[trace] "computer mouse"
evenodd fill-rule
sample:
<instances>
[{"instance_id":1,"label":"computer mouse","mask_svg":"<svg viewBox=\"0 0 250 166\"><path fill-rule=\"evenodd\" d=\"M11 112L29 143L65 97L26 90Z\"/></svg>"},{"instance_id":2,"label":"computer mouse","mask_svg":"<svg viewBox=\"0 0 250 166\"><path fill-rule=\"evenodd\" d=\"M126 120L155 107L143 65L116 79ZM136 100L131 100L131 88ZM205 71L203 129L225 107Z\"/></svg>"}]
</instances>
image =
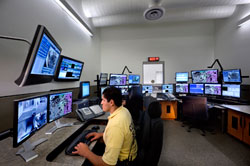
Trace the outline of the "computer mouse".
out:
<instances>
[{"instance_id":1,"label":"computer mouse","mask_svg":"<svg viewBox=\"0 0 250 166\"><path fill-rule=\"evenodd\" d=\"M94 126L93 125L92 130L99 130L101 128L98 126Z\"/></svg>"}]
</instances>

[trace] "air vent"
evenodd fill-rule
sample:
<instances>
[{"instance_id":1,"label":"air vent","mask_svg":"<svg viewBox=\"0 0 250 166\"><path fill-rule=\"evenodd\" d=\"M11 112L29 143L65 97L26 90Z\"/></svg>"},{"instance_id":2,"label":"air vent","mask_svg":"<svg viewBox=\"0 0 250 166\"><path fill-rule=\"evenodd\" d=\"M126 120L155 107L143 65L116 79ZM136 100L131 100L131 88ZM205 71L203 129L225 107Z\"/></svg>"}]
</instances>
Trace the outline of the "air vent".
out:
<instances>
[{"instance_id":1,"label":"air vent","mask_svg":"<svg viewBox=\"0 0 250 166\"><path fill-rule=\"evenodd\" d=\"M150 8L149 7L146 11L145 9L144 15L143 13L145 19L148 20L157 20L161 18L164 14L165 13L165 9L163 7L155 6Z\"/></svg>"}]
</instances>

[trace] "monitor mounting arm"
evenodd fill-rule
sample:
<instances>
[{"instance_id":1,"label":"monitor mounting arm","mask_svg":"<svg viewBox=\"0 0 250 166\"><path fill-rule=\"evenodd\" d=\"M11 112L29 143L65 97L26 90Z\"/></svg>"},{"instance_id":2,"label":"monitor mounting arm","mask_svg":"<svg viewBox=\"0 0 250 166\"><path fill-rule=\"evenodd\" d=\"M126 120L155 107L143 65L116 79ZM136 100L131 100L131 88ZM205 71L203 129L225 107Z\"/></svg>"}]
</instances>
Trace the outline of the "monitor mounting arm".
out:
<instances>
[{"instance_id":1,"label":"monitor mounting arm","mask_svg":"<svg viewBox=\"0 0 250 166\"><path fill-rule=\"evenodd\" d=\"M23 41L29 44L30 46L31 44L28 40L21 38L13 37L9 36L5 36L1 35L0 36L1 39L14 40L19 41Z\"/></svg>"},{"instance_id":2,"label":"monitor mounting arm","mask_svg":"<svg viewBox=\"0 0 250 166\"><path fill-rule=\"evenodd\" d=\"M129 67L125 66L122 72L123 75L125 71L125 69L127 69L129 73L133 73L127 68Z\"/></svg>"},{"instance_id":3,"label":"monitor mounting arm","mask_svg":"<svg viewBox=\"0 0 250 166\"><path fill-rule=\"evenodd\" d=\"M215 59L215 60L212 65L207 67L208 68L213 68L213 67L215 64L217 62L219 66L221 71L223 70L223 68L220 62L219 63L219 59Z\"/></svg>"}]
</instances>

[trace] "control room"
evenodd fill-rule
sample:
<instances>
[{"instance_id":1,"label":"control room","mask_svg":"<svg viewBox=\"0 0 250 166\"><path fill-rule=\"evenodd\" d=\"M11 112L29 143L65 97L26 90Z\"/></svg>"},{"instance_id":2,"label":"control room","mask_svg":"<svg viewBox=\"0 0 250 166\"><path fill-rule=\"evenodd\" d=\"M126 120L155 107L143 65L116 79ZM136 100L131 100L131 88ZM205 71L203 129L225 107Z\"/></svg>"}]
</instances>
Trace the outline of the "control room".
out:
<instances>
[{"instance_id":1,"label":"control room","mask_svg":"<svg viewBox=\"0 0 250 166\"><path fill-rule=\"evenodd\" d=\"M250 46L250 0L233 0L229 1L213 0L196 1L192 0L105 0L45 0L41 1L17 0L0 0L0 77L0 165L95 165L164 166L205 165L250 166Z\"/></svg>"}]
</instances>

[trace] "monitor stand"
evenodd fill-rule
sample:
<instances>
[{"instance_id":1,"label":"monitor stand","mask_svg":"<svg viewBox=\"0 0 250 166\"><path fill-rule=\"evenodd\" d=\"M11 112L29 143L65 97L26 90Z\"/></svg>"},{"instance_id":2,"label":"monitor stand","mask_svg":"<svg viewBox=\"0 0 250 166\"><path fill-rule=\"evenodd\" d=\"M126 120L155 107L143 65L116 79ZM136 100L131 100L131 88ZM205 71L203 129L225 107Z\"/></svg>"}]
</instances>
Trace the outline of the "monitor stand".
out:
<instances>
[{"instance_id":1,"label":"monitor stand","mask_svg":"<svg viewBox=\"0 0 250 166\"><path fill-rule=\"evenodd\" d=\"M33 159L39 156L38 155L35 151L32 151L36 148L35 147L44 142L48 140L47 138L42 138L32 143L28 140L22 144L23 146L23 148L20 148L16 154L16 155L20 155L26 162L28 162Z\"/></svg>"},{"instance_id":2,"label":"monitor stand","mask_svg":"<svg viewBox=\"0 0 250 166\"><path fill-rule=\"evenodd\" d=\"M45 134L50 134L54 133L57 129L65 127L73 126L73 123L67 123L63 124L59 121L61 120L56 120L55 122L55 126L54 126L48 130Z\"/></svg>"}]
</instances>

